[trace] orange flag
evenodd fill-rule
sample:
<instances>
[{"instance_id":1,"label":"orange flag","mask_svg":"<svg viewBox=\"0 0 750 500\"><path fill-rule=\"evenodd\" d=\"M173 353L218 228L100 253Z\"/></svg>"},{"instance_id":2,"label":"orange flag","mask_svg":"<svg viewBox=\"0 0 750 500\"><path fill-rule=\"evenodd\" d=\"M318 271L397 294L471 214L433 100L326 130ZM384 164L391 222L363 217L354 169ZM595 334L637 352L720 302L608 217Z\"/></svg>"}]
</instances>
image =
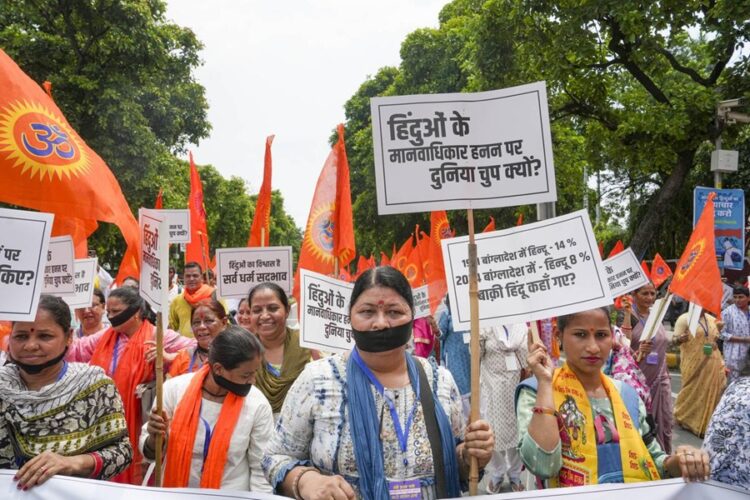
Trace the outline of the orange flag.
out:
<instances>
[{"instance_id":1,"label":"orange flag","mask_svg":"<svg viewBox=\"0 0 750 500\"><path fill-rule=\"evenodd\" d=\"M422 263L418 246L414 246L411 251L403 273L409 282L412 288L416 288L424 284L423 277Z\"/></svg>"},{"instance_id":2,"label":"orange flag","mask_svg":"<svg viewBox=\"0 0 750 500\"><path fill-rule=\"evenodd\" d=\"M681 257L676 266L674 274L669 290L682 298L700 306L704 309L714 314L718 318L721 314L722 284L715 251L714 236L714 203L715 193L710 193L705 206Z\"/></svg>"},{"instance_id":3,"label":"orange flag","mask_svg":"<svg viewBox=\"0 0 750 500\"><path fill-rule=\"evenodd\" d=\"M622 240L618 240L614 246L611 250L607 258L613 257L614 256L622 252L625 248L623 243Z\"/></svg>"},{"instance_id":4,"label":"orange flag","mask_svg":"<svg viewBox=\"0 0 750 500\"><path fill-rule=\"evenodd\" d=\"M523 212L521 212L518 217L517 219L516 226L519 226L523 224L524 218Z\"/></svg>"},{"instance_id":5,"label":"orange flag","mask_svg":"<svg viewBox=\"0 0 750 500\"><path fill-rule=\"evenodd\" d=\"M57 219L75 219L57 223L57 234L62 234L63 229L77 228L76 248L97 228L97 220L117 224L128 246L126 254L130 266L135 265L135 274L126 266L126 272L138 275L140 238L138 225L115 177L104 162L82 139L70 125L54 102L4 51L0 50L0 176L3 188L0 192L0 201L41 211L54 213ZM117 277L119 283L124 276L122 264Z\"/></svg>"},{"instance_id":6,"label":"orange flag","mask_svg":"<svg viewBox=\"0 0 750 500\"><path fill-rule=\"evenodd\" d=\"M247 245L249 247L264 247L269 246L270 240L271 187L272 171L272 163L271 146L275 136L271 135L266 138L264 164L264 175L262 184L257 199L255 212ZM261 232L265 235L261 238Z\"/></svg>"},{"instance_id":7,"label":"orange flag","mask_svg":"<svg viewBox=\"0 0 750 500\"><path fill-rule=\"evenodd\" d=\"M389 266L390 264L390 260L388 256L383 252L381 250L380 255L380 266Z\"/></svg>"},{"instance_id":8,"label":"orange flag","mask_svg":"<svg viewBox=\"0 0 750 500\"><path fill-rule=\"evenodd\" d=\"M655 254L654 260L652 264L650 277L655 287L659 287L672 275L672 271L668 265L658 253Z\"/></svg>"},{"instance_id":9,"label":"orange flag","mask_svg":"<svg viewBox=\"0 0 750 500\"><path fill-rule=\"evenodd\" d=\"M429 250L430 267L429 268L430 274L424 277L428 285L430 307L433 314L441 301L447 292L447 285L443 262L441 240L445 238L449 238L453 236L445 210L431 212L431 234Z\"/></svg>"},{"instance_id":10,"label":"orange flag","mask_svg":"<svg viewBox=\"0 0 750 500\"><path fill-rule=\"evenodd\" d=\"M205 272L210 266L209 239L207 228L207 215L205 209L202 184L198 170L194 162L192 152L189 153L190 171L190 185L191 189L188 201L188 206L190 214L191 234L191 241L186 245L185 258L185 262L198 262Z\"/></svg>"},{"instance_id":11,"label":"orange flag","mask_svg":"<svg viewBox=\"0 0 750 500\"><path fill-rule=\"evenodd\" d=\"M602 259L604 259L604 246L603 242L599 241L598 244L598 250Z\"/></svg>"},{"instance_id":12,"label":"orange flag","mask_svg":"<svg viewBox=\"0 0 750 500\"><path fill-rule=\"evenodd\" d=\"M391 261L391 265L403 273L406 267L408 259L411 253L413 246L413 237L410 235L406 241L402 244L395 256Z\"/></svg>"},{"instance_id":13,"label":"orange flag","mask_svg":"<svg viewBox=\"0 0 750 500\"><path fill-rule=\"evenodd\" d=\"M422 265L422 274L424 283L428 282L427 281L427 277L431 271L430 270L431 263L430 262L429 257L430 239L428 234L423 231L419 231L419 240L416 246L418 250Z\"/></svg>"},{"instance_id":14,"label":"orange flag","mask_svg":"<svg viewBox=\"0 0 750 500\"><path fill-rule=\"evenodd\" d=\"M494 217L490 216L490 221L487 225L482 232L491 232L496 230L496 227ZM516 224L519 225L521 224Z\"/></svg>"},{"instance_id":15,"label":"orange flag","mask_svg":"<svg viewBox=\"0 0 750 500\"><path fill-rule=\"evenodd\" d=\"M344 138L344 127L341 123L337 128L338 140L332 149L323 167L317 183L300 252L293 295L299 300L299 269L306 269L329 275L334 274L334 263L337 259L341 269L354 258L356 251L354 236L349 178L349 167L347 159Z\"/></svg>"},{"instance_id":16,"label":"orange flag","mask_svg":"<svg viewBox=\"0 0 750 500\"><path fill-rule=\"evenodd\" d=\"M647 262L644 260L641 261L641 265L643 272L644 272L646 277L650 279L650 271Z\"/></svg>"},{"instance_id":17,"label":"orange flag","mask_svg":"<svg viewBox=\"0 0 750 500\"><path fill-rule=\"evenodd\" d=\"M358 277L368 269L376 267L374 260L374 258L368 259L363 256L364 255L359 255L357 262L356 275L355 273L354 279L358 278Z\"/></svg>"},{"instance_id":18,"label":"orange flag","mask_svg":"<svg viewBox=\"0 0 750 500\"><path fill-rule=\"evenodd\" d=\"M163 209L163 190L164 189L160 188L155 202L154 208L157 209Z\"/></svg>"}]
</instances>

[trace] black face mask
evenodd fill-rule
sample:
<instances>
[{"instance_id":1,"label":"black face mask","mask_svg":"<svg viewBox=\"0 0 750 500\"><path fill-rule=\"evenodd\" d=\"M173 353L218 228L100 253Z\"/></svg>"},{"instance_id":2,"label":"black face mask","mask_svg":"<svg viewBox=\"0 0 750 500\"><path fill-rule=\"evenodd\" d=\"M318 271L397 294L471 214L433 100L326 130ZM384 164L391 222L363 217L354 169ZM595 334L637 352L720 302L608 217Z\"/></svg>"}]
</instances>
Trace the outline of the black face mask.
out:
<instances>
[{"instance_id":1,"label":"black face mask","mask_svg":"<svg viewBox=\"0 0 750 500\"><path fill-rule=\"evenodd\" d=\"M47 368L55 365L62 361L67 353L68 347L66 346L62 353L58 356L43 363L36 365L32 365L20 362L14 359L10 360L15 364L22 370L28 374L33 375L40 373L43 370Z\"/></svg>"},{"instance_id":2,"label":"black face mask","mask_svg":"<svg viewBox=\"0 0 750 500\"><path fill-rule=\"evenodd\" d=\"M135 304L122 311L114 316L108 316L109 321L113 327L118 327L126 322L134 316L141 308L141 304Z\"/></svg>"},{"instance_id":3,"label":"black face mask","mask_svg":"<svg viewBox=\"0 0 750 500\"><path fill-rule=\"evenodd\" d=\"M241 384L230 381L223 377L213 372L213 377L216 383L221 387L231 392L240 397L246 397L250 391L252 387L252 383L245 384Z\"/></svg>"},{"instance_id":4,"label":"black face mask","mask_svg":"<svg viewBox=\"0 0 750 500\"><path fill-rule=\"evenodd\" d=\"M360 351L377 353L395 349L405 345L410 339L412 332L412 322L410 321L402 325L374 331L360 331L352 328L352 332L356 346Z\"/></svg>"}]
</instances>

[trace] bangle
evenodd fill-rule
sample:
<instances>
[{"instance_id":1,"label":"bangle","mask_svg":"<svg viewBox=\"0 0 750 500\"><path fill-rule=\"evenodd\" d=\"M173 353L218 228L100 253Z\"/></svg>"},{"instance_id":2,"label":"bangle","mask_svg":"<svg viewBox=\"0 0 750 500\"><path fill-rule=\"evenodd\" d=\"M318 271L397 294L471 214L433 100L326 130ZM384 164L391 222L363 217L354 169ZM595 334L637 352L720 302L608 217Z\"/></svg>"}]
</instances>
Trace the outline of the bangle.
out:
<instances>
[{"instance_id":1,"label":"bangle","mask_svg":"<svg viewBox=\"0 0 750 500\"><path fill-rule=\"evenodd\" d=\"M313 471L319 472L317 468L313 467L303 467L301 471L297 475L294 480L292 489L293 497L297 500L303 500L300 494L299 489L299 483L301 478L304 474L308 472Z\"/></svg>"},{"instance_id":2,"label":"bangle","mask_svg":"<svg viewBox=\"0 0 750 500\"><path fill-rule=\"evenodd\" d=\"M620 329L623 330L632 331L633 328L631 327L620 326Z\"/></svg>"},{"instance_id":3,"label":"bangle","mask_svg":"<svg viewBox=\"0 0 750 500\"><path fill-rule=\"evenodd\" d=\"M88 477L92 479L98 478L102 471L103 465L103 460L100 454L96 452L92 452L87 454L92 457L94 461L94 468L92 472Z\"/></svg>"},{"instance_id":4,"label":"bangle","mask_svg":"<svg viewBox=\"0 0 750 500\"><path fill-rule=\"evenodd\" d=\"M559 415L557 411L551 408L547 407L534 406L532 409L533 414L544 414L556 417Z\"/></svg>"}]
</instances>

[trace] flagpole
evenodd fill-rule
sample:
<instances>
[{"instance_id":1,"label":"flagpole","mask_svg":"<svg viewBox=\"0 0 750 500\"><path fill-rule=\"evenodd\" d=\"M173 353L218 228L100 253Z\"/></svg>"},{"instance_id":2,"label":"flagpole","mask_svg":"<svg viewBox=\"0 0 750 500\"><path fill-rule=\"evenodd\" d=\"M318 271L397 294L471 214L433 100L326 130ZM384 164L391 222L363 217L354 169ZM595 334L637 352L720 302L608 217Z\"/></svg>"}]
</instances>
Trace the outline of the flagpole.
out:
<instances>
[{"instance_id":1,"label":"flagpole","mask_svg":"<svg viewBox=\"0 0 750 500\"><path fill-rule=\"evenodd\" d=\"M206 284L210 284L209 276L208 271L208 262L205 248L204 243L203 235L202 231L198 231L200 239L201 252L203 260L204 268L204 278Z\"/></svg>"},{"instance_id":2,"label":"flagpole","mask_svg":"<svg viewBox=\"0 0 750 500\"><path fill-rule=\"evenodd\" d=\"M478 284L477 279L477 248L475 243L473 209L469 208L467 212L469 238L468 251L468 260L470 312L471 329L470 336L471 376L471 404L470 421L474 422L480 419L480 372L479 359L480 355L479 336ZM478 459L471 455L470 462L469 486L470 496L476 496L477 492L479 477Z\"/></svg>"},{"instance_id":3,"label":"flagpole","mask_svg":"<svg viewBox=\"0 0 750 500\"><path fill-rule=\"evenodd\" d=\"M161 416L163 411L163 383L164 379L163 370L164 363L163 352L163 337L162 312L158 312L156 318L157 323L156 334L156 358L155 363L156 385L156 413ZM162 487L163 443L163 437L161 433L157 433L155 447L155 467L154 471L155 477L155 487Z\"/></svg>"},{"instance_id":4,"label":"flagpole","mask_svg":"<svg viewBox=\"0 0 750 500\"><path fill-rule=\"evenodd\" d=\"M260 247L265 247L265 227L261 227L261 234L260 243Z\"/></svg>"}]
</instances>

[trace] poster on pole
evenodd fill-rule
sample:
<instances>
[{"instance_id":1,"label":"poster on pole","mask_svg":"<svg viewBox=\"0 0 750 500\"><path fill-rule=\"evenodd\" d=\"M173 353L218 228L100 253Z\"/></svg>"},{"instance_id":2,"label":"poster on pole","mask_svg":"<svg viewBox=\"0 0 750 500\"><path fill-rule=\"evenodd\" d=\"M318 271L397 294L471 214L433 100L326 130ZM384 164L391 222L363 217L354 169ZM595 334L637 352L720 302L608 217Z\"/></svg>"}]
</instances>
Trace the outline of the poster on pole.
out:
<instances>
[{"instance_id":1,"label":"poster on pole","mask_svg":"<svg viewBox=\"0 0 750 500\"><path fill-rule=\"evenodd\" d=\"M50 240L46 258L44 273L44 281L42 293L60 296L75 294L74 271L74 250L72 237L68 235L66 236L52 237Z\"/></svg>"},{"instance_id":2,"label":"poster on pole","mask_svg":"<svg viewBox=\"0 0 750 500\"><path fill-rule=\"evenodd\" d=\"M0 209L0 320L21 321L34 321L39 299L43 286L44 272L54 214L8 209Z\"/></svg>"},{"instance_id":3,"label":"poster on pole","mask_svg":"<svg viewBox=\"0 0 750 500\"><path fill-rule=\"evenodd\" d=\"M490 208L556 201L557 197L545 82L485 92L377 97L371 99L372 124L378 208L379 215L449 209Z\"/></svg>"},{"instance_id":4,"label":"poster on pole","mask_svg":"<svg viewBox=\"0 0 750 500\"><path fill-rule=\"evenodd\" d=\"M431 314L429 299L428 285L424 285L417 288L413 288L412 290L414 305L414 320L432 315Z\"/></svg>"},{"instance_id":5,"label":"poster on pole","mask_svg":"<svg viewBox=\"0 0 750 500\"><path fill-rule=\"evenodd\" d=\"M603 262L610 291L612 298L618 297L649 283L649 279L645 274L639 262L631 248L628 248L623 251L609 258Z\"/></svg>"},{"instance_id":6,"label":"poster on pole","mask_svg":"<svg viewBox=\"0 0 750 500\"><path fill-rule=\"evenodd\" d=\"M349 302L354 283L346 282L304 269L300 269L300 346L308 348L337 353L351 350L354 346L354 340L352 336L349 315Z\"/></svg>"},{"instance_id":7,"label":"poster on pole","mask_svg":"<svg viewBox=\"0 0 750 500\"><path fill-rule=\"evenodd\" d=\"M728 269L743 270L745 258L745 206L744 191L740 189L717 189L705 187L695 187L694 194L693 227L696 225L705 206L708 195L712 192L717 193L714 201L715 223L715 249L719 267Z\"/></svg>"},{"instance_id":8,"label":"poster on pole","mask_svg":"<svg viewBox=\"0 0 750 500\"><path fill-rule=\"evenodd\" d=\"M169 243L179 243L183 244L190 243L191 239L190 224L190 213L188 209L155 209L152 211L159 213L167 221L169 236Z\"/></svg>"},{"instance_id":9,"label":"poster on pole","mask_svg":"<svg viewBox=\"0 0 750 500\"><path fill-rule=\"evenodd\" d=\"M168 295L168 270L169 264L168 249L169 245L167 220L157 211L141 208L139 212L139 222L141 234L141 258L140 295L147 300L155 312L167 313Z\"/></svg>"},{"instance_id":10,"label":"poster on pole","mask_svg":"<svg viewBox=\"0 0 750 500\"><path fill-rule=\"evenodd\" d=\"M480 326L494 326L543 319L611 304L612 299L595 237L586 211L582 210L555 218L504 230L476 235L479 313ZM454 329L459 331L470 330L468 236L441 240Z\"/></svg>"},{"instance_id":11,"label":"poster on pole","mask_svg":"<svg viewBox=\"0 0 750 500\"><path fill-rule=\"evenodd\" d=\"M74 294L62 296L63 300L73 309L89 307L92 303L94 286L94 282L97 275L97 258L85 258L74 260L74 277L75 287Z\"/></svg>"},{"instance_id":12,"label":"poster on pole","mask_svg":"<svg viewBox=\"0 0 750 500\"><path fill-rule=\"evenodd\" d=\"M291 294L293 283L292 263L293 261L292 248L288 246L282 247L257 247L216 249L216 262L218 274L217 281L217 292L220 297L237 299L246 298L250 290L257 285L264 282L273 282L280 286L287 294Z\"/></svg>"}]
</instances>

